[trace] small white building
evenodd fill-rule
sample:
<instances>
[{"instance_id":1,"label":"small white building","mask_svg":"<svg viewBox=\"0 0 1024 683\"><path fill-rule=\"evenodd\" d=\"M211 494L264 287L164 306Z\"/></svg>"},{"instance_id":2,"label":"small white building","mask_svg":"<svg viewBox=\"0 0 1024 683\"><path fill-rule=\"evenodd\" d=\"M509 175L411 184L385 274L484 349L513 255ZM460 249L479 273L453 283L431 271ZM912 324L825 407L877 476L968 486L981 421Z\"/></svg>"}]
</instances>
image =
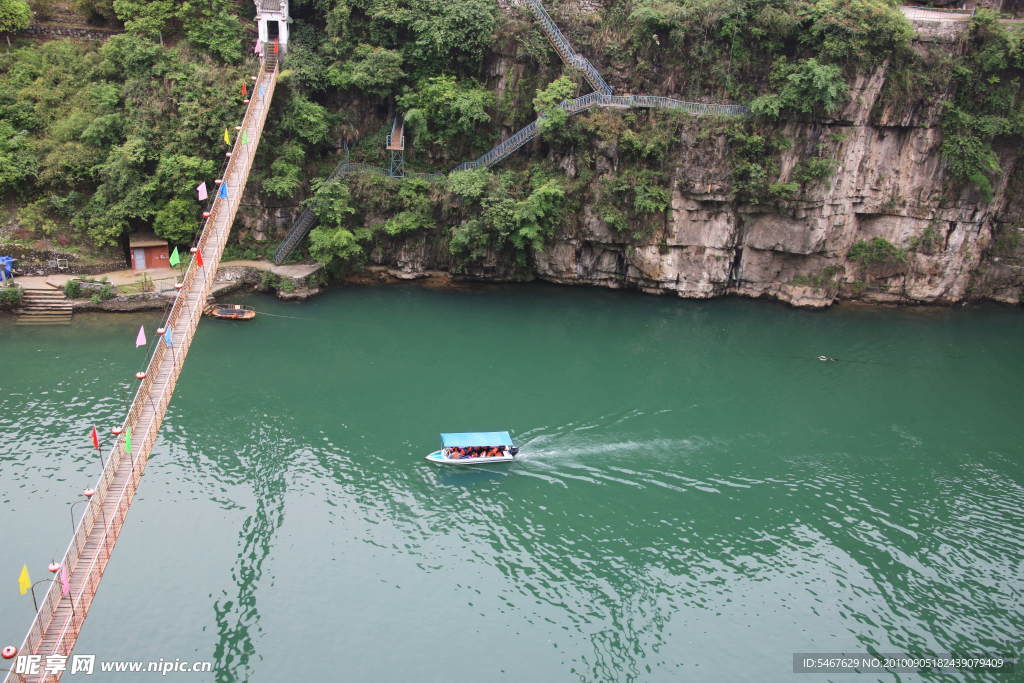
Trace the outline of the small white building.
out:
<instances>
[{"instance_id":1,"label":"small white building","mask_svg":"<svg viewBox=\"0 0 1024 683\"><path fill-rule=\"evenodd\" d=\"M281 54L287 51L288 35L288 23L289 19L288 0L254 0L256 6L259 41L263 44L278 42Z\"/></svg>"}]
</instances>

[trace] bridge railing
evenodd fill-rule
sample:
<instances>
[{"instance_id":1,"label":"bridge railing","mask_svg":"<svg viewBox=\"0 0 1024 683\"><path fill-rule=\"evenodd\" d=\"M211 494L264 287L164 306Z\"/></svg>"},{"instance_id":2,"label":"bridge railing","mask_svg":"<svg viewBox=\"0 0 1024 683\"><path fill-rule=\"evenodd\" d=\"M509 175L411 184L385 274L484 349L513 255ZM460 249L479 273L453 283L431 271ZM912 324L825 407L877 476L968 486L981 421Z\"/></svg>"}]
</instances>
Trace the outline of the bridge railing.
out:
<instances>
[{"instance_id":1,"label":"bridge railing","mask_svg":"<svg viewBox=\"0 0 1024 683\"><path fill-rule=\"evenodd\" d=\"M182 278L182 286L166 317L164 326L172 330L185 321L189 331L186 335L177 334L170 348L158 337L128 411L121 425L121 431L132 429L133 449L128 453L121 435L116 439L95 486L95 492L77 524L61 561L77 580L70 596L64 596L58 580L52 580L20 649L21 654L37 653L62 601L69 598L72 615L65 623L50 654L70 654L89 608L141 477L150 452L158 436L160 422L172 398L174 385L202 312L206 292L212 283L220 253L231 226L216 224L225 203L215 196L196 246L201 250L212 244L216 249L208 263L200 268L193 259ZM260 127L265 119L274 84L273 71L266 78L262 63L253 97L260 100L261 107L248 106L242 125L248 129L257 115L261 116ZM254 154L238 154L242 143L237 135L231 156L222 168L221 178L226 182L228 177L237 177L237 160L241 158L245 177L250 169ZM98 539L92 537L97 523L102 524L97 552L86 569L86 581L79 583L81 555L88 544ZM126 456L131 460L131 470L120 489L114 484ZM197 299L190 304L188 300L199 277L203 278ZM148 422L140 423L146 409L152 411ZM269 86L269 92L259 95L258 85ZM170 374L164 373L169 358L174 367ZM165 381L161 390L153 388L159 378ZM115 500L113 511L104 510L105 504Z\"/></svg>"},{"instance_id":2,"label":"bridge railing","mask_svg":"<svg viewBox=\"0 0 1024 683\"><path fill-rule=\"evenodd\" d=\"M903 5L902 7L907 9L918 10L940 13L951 14L959 14L967 16L975 16L977 9L975 8L967 9L924 6L910 5Z\"/></svg>"},{"instance_id":3,"label":"bridge railing","mask_svg":"<svg viewBox=\"0 0 1024 683\"><path fill-rule=\"evenodd\" d=\"M543 27L550 41L563 60L571 66L581 70L589 83L598 91L610 95L613 91L590 61L575 51L570 43L547 12L540 0L526 0L527 5Z\"/></svg>"}]
</instances>

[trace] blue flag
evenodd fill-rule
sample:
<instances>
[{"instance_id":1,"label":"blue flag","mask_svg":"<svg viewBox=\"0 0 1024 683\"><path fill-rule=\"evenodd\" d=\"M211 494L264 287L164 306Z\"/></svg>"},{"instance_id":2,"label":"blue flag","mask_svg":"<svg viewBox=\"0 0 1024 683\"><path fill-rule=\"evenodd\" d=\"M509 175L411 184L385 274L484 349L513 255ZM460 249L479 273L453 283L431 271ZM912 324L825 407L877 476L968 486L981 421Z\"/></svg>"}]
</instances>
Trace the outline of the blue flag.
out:
<instances>
[{"instance_id":1,"label":"blue flag","mask_svg":"<svg viewBox=\"0 0 1024 683\"><path fill-rule=\"evenodd\" d=\"M259 96L262 97L264 96L265 88L265 86L264 85L260 85L259 88Z\"/></svg>"},{"instance_id":2,"label":"blue flag","mask_svg":"<svg viewBox=\"0 0 1024 683\"><path fill-rule=\"evenodd\" d=\"M174 345L173 344L171 336L171 331L169 327L165 332L164 337L166 346L170 347Z\"/></svg>"},{"instance_id":3,"label":"blue flag","mask_svg":"<svg viewBox=\"0 0 1024 683\"><path fill-rule=\"evenodd\" d=\"M219 198L228 198L227 186L226 182L221 184L220 189L218 195Z\"/></svg>"}]
</instances>

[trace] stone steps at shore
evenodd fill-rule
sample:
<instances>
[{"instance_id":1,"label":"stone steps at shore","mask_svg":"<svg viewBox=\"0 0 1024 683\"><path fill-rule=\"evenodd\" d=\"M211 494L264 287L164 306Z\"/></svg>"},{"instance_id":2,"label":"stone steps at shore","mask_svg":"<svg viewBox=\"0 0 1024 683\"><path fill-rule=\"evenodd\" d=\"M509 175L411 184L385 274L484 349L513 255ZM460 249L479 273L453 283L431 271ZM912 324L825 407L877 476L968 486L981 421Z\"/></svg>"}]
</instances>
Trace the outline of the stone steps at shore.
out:
<instances>
[{"instance_id":1,"label":"stone steps at shore","mask_svg":"<svg viewBox=\"0 0 1024 683\"><path fill-rule=\"evenodd\" d=\"M41 325L70 324L73 312L72 302L65 297L63 291L58 289L25 289L22 293L22 299L21 306L17 311L16 325Z\"/></svg>"}]
</instances>

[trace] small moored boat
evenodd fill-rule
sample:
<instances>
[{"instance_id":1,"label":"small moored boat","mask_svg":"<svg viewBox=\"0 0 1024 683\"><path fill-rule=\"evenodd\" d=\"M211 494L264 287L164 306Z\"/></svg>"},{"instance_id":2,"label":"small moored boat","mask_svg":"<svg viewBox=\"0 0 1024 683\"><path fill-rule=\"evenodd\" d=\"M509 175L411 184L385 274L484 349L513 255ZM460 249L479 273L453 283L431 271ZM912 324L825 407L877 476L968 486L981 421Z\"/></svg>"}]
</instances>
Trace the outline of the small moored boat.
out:
<instances>
[{"instance_id":1,"label":"small moored boat","mask_svg":"<svg viewBox=\"0 0 1024 683\"><path fill-rule=\"evenodd\" d=\"M513 461L520 450L514 445L509 432L503 432L453 433L441 433L442 449L433 452L426 456L427 461L439 464L464 465L492 464Z\"/></svg>"},{"instance_id":2,"label":"small moored boat","mask_svg":"<svg viewBox=\"0 0 1024 683\"><path fill-rule=\"evenodd\" d=\"M255 317L256 311L252 307L235 304L213 304L204 309L205 314L216 318L238 320L249 320Z\"/></svg>"}]
</instances>

